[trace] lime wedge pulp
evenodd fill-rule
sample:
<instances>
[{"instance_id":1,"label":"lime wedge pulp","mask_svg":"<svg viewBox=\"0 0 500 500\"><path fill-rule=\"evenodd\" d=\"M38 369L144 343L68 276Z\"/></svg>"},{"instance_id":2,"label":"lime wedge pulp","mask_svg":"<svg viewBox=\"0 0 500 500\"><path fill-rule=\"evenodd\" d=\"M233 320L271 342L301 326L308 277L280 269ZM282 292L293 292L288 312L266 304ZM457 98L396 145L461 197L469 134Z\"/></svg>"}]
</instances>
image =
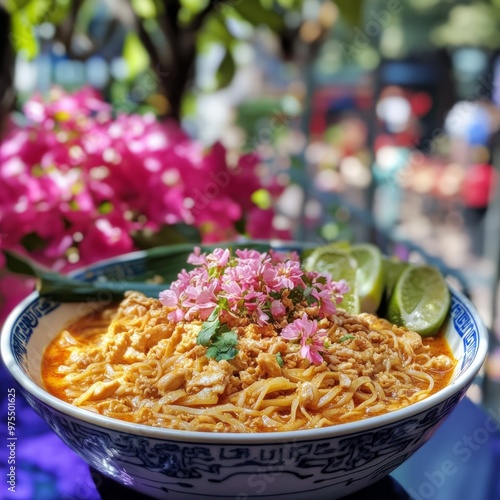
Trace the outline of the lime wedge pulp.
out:
<instances>
[{"instance_id":1,"label":"lime wedge pulp","mask_svg":"<svg viewBox=\"0 0 500 500\"><path fill-rule=\"evenodd\" d=\"M383 296L385 284L382 256L380 249L374 245L367 243L365 244L358 244L352 245L350 251L357 263L356 279L357 289L360 301L361 311L371 313L376 312L381 302Z\"/></svg>"},{"instance_id":2,"label":"lime wedge pulp","mask_svg":"<svg viewBox=\"0 0 500 500\"><path fill-rule=\"evenodd\" d=\"M451 298L449 289L444 278L437 268L429 265L410 264L402 273L396 283L389 301L389 305L387 314L388 320L398 325L403 326L418 333L423 336L429 336L434 335L438 332L446 317L450 308Z\"/></svg>"},{"instance_id":3,"label":"lime wedge pulp","mask_svg":"<svg viewBox=\"0 0 500 500\"><path fill-rule=\"evenodd\" d=\"M381 303L377 312L383 317L386 317L390 298L394 289L396 283L403 271L407 268L409 264L407 261L403 261L396 257L392 256L391 257L383 256L382 263L385 285Z\"/></svg>"},{"instance_id":4,"label":"lime wedge pulp","mask_svg":"<svg viewBox=\"0 0 500 500\"><path fill-rule=\"evenodd\" d=\"M395 257L384 257L382 262L384 275L385 285L385 294L387 301L392 294L395 285L403 271L410 265L407 261L403 261Z\"/></svg>"},{"instance_id":5,"label":"lime wedge pulp","mask_svg":"<svg viewBox=\"0 0 500 500\"><path fill-rule=\"evenodd\" d=\"M328 245L328 246L319 247L313 252L307 256L304 262L304 269L311 271L315 271L321 273L329 273L333 281L339 281L344 278L350 288L349 292L344 294L342 302L339 307L350 313L356 314L360 312L360 302L358 296L356 282L356 274L357 264L355 259L345 250Z\"/></svg>"}]
</instances>

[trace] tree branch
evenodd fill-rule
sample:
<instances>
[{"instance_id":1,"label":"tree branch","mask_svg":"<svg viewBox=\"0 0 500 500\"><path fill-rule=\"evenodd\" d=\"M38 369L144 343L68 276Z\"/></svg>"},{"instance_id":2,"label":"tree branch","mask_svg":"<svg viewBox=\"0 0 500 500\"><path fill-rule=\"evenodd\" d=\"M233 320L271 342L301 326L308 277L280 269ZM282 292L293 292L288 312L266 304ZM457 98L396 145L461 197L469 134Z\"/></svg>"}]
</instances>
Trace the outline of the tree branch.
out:
<instances>
[{"instance_id":1,"label":"tree branch","mask_svg":"<svg viewBox=\"0 0 500 500\"><path fill-rule=\"evenodd\" d=\"M63 44L66 49L66 53L72 54L71 43L74 32L78 14L84 0L74 0L71 4L69 15L66 19L66 22L60 24L60 28L59 39Z\"/></svg>"},{"instance_id":2,"label":"tree branch","mask_svg":"<svg viewBox=\"0 0 500 500\"><path fill-rule=\"evenodd\" d=\"M139 37L145 48L148 53L152 63L156 67L162 66L162 61L158 50L147 30L145 29L141 18L134 13L135 19L138 33Z\"/></svg>"},{"instance_id":3,"label":"tree branch","mask_svg":"<svg viewBox=\"0 0 500 500\"><path fill-rule=\"evenodd\" d=\"M13 83L14 75L14 52L8 36L10 32L10 15L0 4L0 66L2 70L0 73L0 138L2 137L7 116L13 108L15 103L15 92Z\"/></svg>"},{"instance_id":4,"label":"tree branch","mask_svg":"<svg viewBox=\"0 0 500 500\"><path fill-rule=\"evenodd\" d=\"M227 2L220 0L209 0L209 1L205 8L198 13L190 25L190 29L196 32L200 29L203 23L209 14L215 9L216 6Z\"/></svg>"},{"instance_id":5,"label":"tree branch","mask_svg":"<svg viewBox=\"0 0 500 500\"><path fill-rule=\"evenodd\" d=\"M179 57L178 53L179 49L179 42L178 35L179 30L177 22L180 5L178 1L170 2L165 7L164 15L158 15L158 20L169 47L172 63L172 67L177 67L179 63Z\"/></svg>"}]
</instances>

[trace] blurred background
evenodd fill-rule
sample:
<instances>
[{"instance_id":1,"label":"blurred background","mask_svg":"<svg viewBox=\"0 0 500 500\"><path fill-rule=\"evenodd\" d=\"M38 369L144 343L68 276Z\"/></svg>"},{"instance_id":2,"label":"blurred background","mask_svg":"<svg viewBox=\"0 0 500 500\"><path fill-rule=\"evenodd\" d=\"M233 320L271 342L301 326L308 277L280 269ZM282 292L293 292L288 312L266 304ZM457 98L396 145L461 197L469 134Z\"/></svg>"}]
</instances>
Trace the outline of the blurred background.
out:
<instances>
[{"instance_id":1,"label":"blurred background","mask_svg":"<svg viewBox=\"0 0 500 500\"><path fill-rule=\"evenodd\" d=\"M488 370L491 380L500 379L498 289L500 259L500 108L500 0L399 0L0 0L0 116L3 139L0 145L0 246L24 252L61 271L121 252L189 238L209 242L239 235L284 238L323 242L341 239L378 242L386 253L433 262L470 296L492 332L493 345ZM4 315L25 289L3 268L0 285ZM206 166L204 181L194 187L191 173ZM155 206L146 205L145 198L157 198ZM248 176L237 177L243 167Z\"/></svg>"}]
</instances>

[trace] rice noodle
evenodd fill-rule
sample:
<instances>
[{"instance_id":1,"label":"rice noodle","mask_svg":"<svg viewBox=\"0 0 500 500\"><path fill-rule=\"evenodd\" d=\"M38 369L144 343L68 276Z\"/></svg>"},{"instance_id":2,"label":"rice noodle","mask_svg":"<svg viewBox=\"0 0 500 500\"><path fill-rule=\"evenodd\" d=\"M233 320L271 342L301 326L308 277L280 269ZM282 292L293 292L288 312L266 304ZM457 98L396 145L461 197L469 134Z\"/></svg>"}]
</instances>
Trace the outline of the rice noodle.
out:
<instances>
[{"instance_id":1,"label":"rice noodle","mask_svg":"<svg viewBox=\"0 0 500 500\"><path fill-rule=\"evenodd\" d=\"M60 333L44 353L42 376L49 392L81 408L115 418L158 427L215 432L254 432L281 431L328 426L395 410L425 398L448 383L455 361L444 339L439 337L424 340L373 315L351 315L339 309L334 316L321 319L320 326L329 332L322 364L314 365L299 355L297 345L283 343L283 339L271 325L260 327L254 324L235 323L239 338L239 352L233 360L216 361L205 356L206 348L196 343L201 321L169 321L160 302L132 291L119 305L77 320ZM279 351L284 365L279 365L275 357Z\"/></svg>"}]
</instances>

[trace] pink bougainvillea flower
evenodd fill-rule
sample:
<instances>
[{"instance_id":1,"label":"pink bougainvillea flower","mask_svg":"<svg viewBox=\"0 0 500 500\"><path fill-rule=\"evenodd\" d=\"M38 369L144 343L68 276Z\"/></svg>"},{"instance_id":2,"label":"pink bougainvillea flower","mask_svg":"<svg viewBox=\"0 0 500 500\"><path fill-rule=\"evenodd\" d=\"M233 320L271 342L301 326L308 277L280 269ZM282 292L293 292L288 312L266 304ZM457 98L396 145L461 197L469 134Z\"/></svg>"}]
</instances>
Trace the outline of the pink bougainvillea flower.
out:
<instances>
[{"instance_id":1,"label":"pink bougainvillea flower","mask_svg":"<svg viewBox=\"0 0 500 500\"><path fill-rule=\"evenodd\" d=\"M114 224L109 219L99 218L95 220L94 224L86 229L84 236L80 244L80 249L83 256L90 262L129 252L133 250L133 242L127 229Z\"/></svg>"},{"instance_id":2,"label":"pink bougainvillea flower","mask_svg":"<svg viewBox=\"0 0 500 500\"><path fill-rule=\"evenodd\" d=\"M247 229L254 239L271 239L290 240L292 237L292 233L290 229L286 228L279 228L275 227L274 222L276 213L273 208L265 209L257 207L252 207L247 214Z\"/></svg>"},{"instance_id":3,"label":"pink bougainvillea flower","mask_svg":"<svg viewBox=\"0 0 500 500\"><path fill-rule=\"evenodd\" d=\"M72 93L56 87L45 95L35 94L24 104L22 117L12 113L0 146L0 232L3 247L23 251L28 240L38 240L36 251L29 252L31 257L49 266L56 265L60 271L136 249L135 235L146 233L155 235L171 224L188 224L199 231L203 243L233 240L242 232L249 237L281 237L272 228L274 213L272 207L263 212L252 200L253 192L264 187L259 174L259 158L255 153L231 155L234 160L228 161L228 153L220 142L209 147L191 138L175 122L161 122L152 114L116 113L97 91L87 87ZM222 266L227 255L222 252L215 260ZM273 198L280 191L270 187Z\"/></svg>"}]
</instances>

